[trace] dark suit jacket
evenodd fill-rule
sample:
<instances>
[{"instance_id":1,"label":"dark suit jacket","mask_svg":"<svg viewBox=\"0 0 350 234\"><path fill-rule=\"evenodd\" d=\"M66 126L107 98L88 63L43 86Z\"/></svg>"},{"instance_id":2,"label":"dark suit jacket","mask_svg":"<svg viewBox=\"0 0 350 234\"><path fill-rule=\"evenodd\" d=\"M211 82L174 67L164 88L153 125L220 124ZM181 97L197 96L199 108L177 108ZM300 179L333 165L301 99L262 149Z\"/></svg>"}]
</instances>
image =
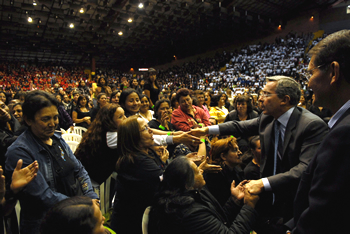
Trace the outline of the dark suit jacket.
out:
<instances>
[{"instance_id":1,"label":"dark suit jacket","mask_svg":"<svg viewBox=\"0 0 350 234\"><path fill-rule=\"evenodd\" d=\"M329 132L321 144L315 156L308 166L307 170L303 173L294 204L295 213L294 220L296 227L292 233L306 233L311 234L315 233L319 234L324 233L349 233L349 216L350 201L349 197L350 191L350 155L349 151L350 133L350 109L338 121Z\"/></svg>"},{"instance_id":2,"label":"dark suit jacket","mask_svg":"<svg viewBox=\"0 0 350 234\"><path fill-rule=\"evenodd\" d=\"M274 148L273 144L274 136L274 125L275 119L271 116L262 114L259 118L245 121L233 121L225 123L219 125L221 135L230 135L246 137L249 136L260 135L261 150L262 154L260 170L262 177L267 177L271 186L272 190L276 195L276 199L280 198L291 205L286 206L291 208L294 199L301 175L306 169L309 163L315 154L318 147L328 130L328 128L324 121L304 108L296 107L293 112L286 127L281 166L281 173L272 176L272 170L268 170L267 161L273 164L274 152Z\"/></svg>"}]
</instances>

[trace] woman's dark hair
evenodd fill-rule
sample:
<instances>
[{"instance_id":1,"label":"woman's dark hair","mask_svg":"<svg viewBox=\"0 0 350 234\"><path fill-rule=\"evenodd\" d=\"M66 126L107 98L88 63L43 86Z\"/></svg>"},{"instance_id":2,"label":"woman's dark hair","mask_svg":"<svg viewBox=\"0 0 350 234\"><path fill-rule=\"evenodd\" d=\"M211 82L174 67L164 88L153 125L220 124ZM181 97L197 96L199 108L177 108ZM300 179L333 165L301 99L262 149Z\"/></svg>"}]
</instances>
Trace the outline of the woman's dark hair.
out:
<instances>
[{"instance_id":1,"label":"woman's dark hair","mask_svg":"<svg viewBox=\"0 0 350 234\"><path fill-rule=\"evenodd\" d=\"M179 102L180 98L181 97L185 97L189 95L190 95L190 90L186 88L182 88L178 90L176 94L176 99L179 103L180 101Z\"/></svg>"},{"instance_id":2,"label":"woman's dark hair","mask_svg":"<svg viewBox=\"0 0 350 234\"><path fill-rule=\"evenodd\" d=\"M135 88L133 85L133 80L134 80L138 81L136 80L138 79L134 78L130 80L132 81L130 83L129 81L130 87L131 88L135 89L139 87L139 86L138 84Z\"/></svg>"},{"instance_id":3,"label":"woman's dark hair","mask_svg":"<svg viewBox=\"0 0 350 234\"><path fill-rule=\"evenodd\" d=\"M42 109L46 107L55 106L58 108L59 103L55 96L49 93L42 91L35 90L37 91L32 91L27 94L26 97L25 101L22 106L23 116L28 119L33 120L36 113Z\"/></svg>"},{"instance_id":4,"label":"woman's dark hair","mask_svg":"<svg viewBox=\"0 0 350 234\"><path fill-rule=\"evenodd\" d=\"M257 148L257 143L260 139L259 135L256 136L253 136L249 138L248 149L243 155L242 157L242 161L247 161L249 159L255 158L254 157L253 151Z\"/></svg>"},{"instance_id":5,"label":"woman's dark hair","mask_svg":"<svg viewBox=\"0 0 350 234\"><path fill-rule=\"evenodd\" d=\"M14 95L14 99L18 99L21 100L21 97L24 97L24 101L27 93L23 91L20 91L18 92Z\"/></svg>"},{"instance_id":6,"label":"woman's dark hair","mask_svg":"<svg viewBox=\"0 0 350 234\"><path fill-rule=\"evenodd\" d=\"M226 154L229 150L234 148L235 145L239 145L237 143L237 139L234 137L229 137L227 138L218 140L214 142L212 141L211 149L210 151L211 159L212 163L220 165L223 163L223 158L222 160L221 155L222 153Z\"/></svg>"},{"instance_id":7,"label":"woman's dark hair","mask_svg":"<svg viewBox=\"0 0 350 234\"><path fill-rule=\"evenodd\" d=\"M214 107L217 106L218 106L218 101L219 103L221 96L224 94L217 94L219 95L215 95L211 97L211 101L210 106Z\"/></svg>"},{"instance_id":8,"label":"woman's dark hair","mask_svg":"<svg viewBox=\"0 0 350 234\"><path fill-rule=\"evenodd\" d=\"M106 146L106 133L109 131L116 131L117 127L113 121L114 115L118 107L122 108L118 104L110 103L112 104L107 104L100 109L97 114L95 120L91 124L91 125L88 129L84 134L82 139L78 147L75 152L75 156L84 164L84 161L89 160L90 157L98 157L99 153L104 144Z\"/></svg>"},{"instance_id":9,"label":"woman's dark hair","mask_svg":"<svg viewBox=\"0 0 350 234\"><path fill-rule=\"evenodd\" d=\"M77 196L75 197L68 198L59 202L50 209L45 216L41 224L40 231L41 234L78 234L76 233L92 234L98 220L94 217L94 213L93 202L91 198L82 196Z\"/></svg>"},{"instance_id":10,"label":"woman's dark hair","mask_svg":"<svg viewBox=\"0 0 350 234\"><path fill-rule=\"evenodd\" d=\"M155 68L154 71L149 72L149 74L146 79L145 82L146 85L147 83L151 85L152 87L152 83L150 79L150 76L153 74L157 75L156 70L155 72ZM157 80L156 78L155 83L156 87L159 89L160 86L159 85Z\"/></svg>"},{"instance_id":11,"label":"woman's dark hair","mask_svg":"<svg viewBox=\"0 0 350 234\"><path fill-rule=\"evenodd\" d=\"M154 116L157 120L158 116L157 113L159 109L161 104L165 102L168 103L170 109L171 105L171 104L169 100L167 99L161 99L157 101L156 102L154 105Z\"/></svg>"},{"instance_id":12,"label":"woman's dark hair","mask_svg":"<svg viewBox=\"0 0 350 234\"><path fill-rule=\"evenodd\" d=\"M103 86L108 86L108 82L106 78L104 77L100 77L97 81L97 86L102 87L102 84L100 83L101 79L104 79L105 81L105 85Z\"/></svg>"},{"instance_id":13,"label":"woman's dark hair","mask_svg":"<svg viewBox=\"0 0 350 234\"><path fill-rule=\"evenodd\" d=\"M121 92L118 90L116 90L112 92L110 99L111 99L119 93Z\"/></svg>"},{"instance_id":14,"label":"woman's dark hair","mask_svg":"<svg viewBox=\"0 0 350 234\"><path fill-rule=\"evenodd\" d=\"M240 102L245 102L247 105L247 114L251 113L253 110L252 102L250 96L246 95L240 95L242 96L237 96L235 100L234 105L234 106L237 111L237 103Z\"/></svg>"},{"instance_id":15,"label":"woman's dark hair","mask_svg":"<svg viewBox=\"0 0 350 234\"><path fill-rule=\"evenodd\" d=\"M125 108L125 103L128 96L133 93L136 93L139 97L140 99L140 94L134 89L128 88L122 91L120 96L119 98L119 102L122 107Z\"/></svg>"},{"instance_id":16,"label":"woman's dark hair","mask_svg":"<svg viewBox=\"0 0 350 234\"><path fill-rule=\"evenodd\" d=\"M176 108L178 107L175 106L176 102L177 102L179 101L175 98L177 97L172 97L171 100L171 107L175 109Z\"/></svg>"},{"instance_id":17,"label":"woman's dark hair","mask_svg":"<svg viewBox=\"0 0 350 234\"><path fill-rule=\"evenodd\" d=\"M147 95L143 94L140 94L139 96L140 98L140 102L142 98L143 99L145 96L147 98L150 103L150 99Z\"/></svg>"},{"instance_id":18,"label":"woman's dark hair","mask_svg":"<svg viewBox=\"0 0 350 234\"><path fill-rule=\"evenodd\" d=\"M83 107L80 105L80 101L84 99L86 99L86 106L84 106L88 109L89 109L88 102L89 102L89 98L85 95L80 94L78 99L77 102L77 107L79 108Z\"/></svg>"},{"instance_id":19,"label":"woman's dark hair","mask_svg":"<svg viewBox=\"0 0 350 234\"><path fill-rule=\"evenodd\" d=\"M141 135L140 128L139 124L137 120L140 117L136 116L130 116L122 122L118 128L117 152L118 157L117 164L116 168L119 169L121 164L126 161L126 162L130 162L133 163L134 161L134 157L142 152L142 150L139 146L139 144L141 140Z\"/></svg>"},{"instance_id":20,"label":"woman's dark hair","mask_svg":"<svg viewBox=\"0 0 350 234\"><path fill-rule=\"evenodd\" d=\"M168 214L175 213L182 206L187 206L193 203L194 199L190 196L185 193L192 188L195 182L194 177L194 172L191 166L189 159L184 156L178 156L169 164L165 171L163 175L163 180L160 185L159 189L155 196L154 204L152 206L160 216L156 215L159 217L164 217L163 214Z\"/></svg>"},{"instance_id":21,"label":"woman's dark hair","mask_svg":"<svg viewBox=\"0 0 350 234\"><path fill-rule=\"evenodd\" d=\"M0 93L3 93L4 94L6 98L5 105L8 105L9 101L9 97L8 96L4 91L0 91Z\"/></svg>"}]
</instances>

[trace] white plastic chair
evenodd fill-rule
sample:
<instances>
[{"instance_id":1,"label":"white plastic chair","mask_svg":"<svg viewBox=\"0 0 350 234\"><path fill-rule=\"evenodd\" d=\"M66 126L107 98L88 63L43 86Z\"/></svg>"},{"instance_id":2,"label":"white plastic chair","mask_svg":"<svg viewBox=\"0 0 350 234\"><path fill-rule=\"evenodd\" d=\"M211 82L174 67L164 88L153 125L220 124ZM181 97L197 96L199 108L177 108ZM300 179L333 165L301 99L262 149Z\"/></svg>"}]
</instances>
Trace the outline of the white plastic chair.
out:
<instances>
[{"instance_id":1,"label":"white plastic chair","mask_svg":"<svg viewBox=\"0 0 350 234\"><path fill-rule=\"evenodd\" d=\"M151 209L151 206L148 206L145 210L143 215L142 222L142 233L144 234L148 234L148 229L149 217L149 213Z\"/></svg>"},{"instance_id":2,"label":"white plastic chair","mask_svg":"<svg viewBox=\"0 0 350 234\"><path fill-rule=\"evenodd\" d=\"M74 153L77 148L79 144L79 142L73 141L66 141L66 142L72 151Z\"/></svg>"},{"instance_id":3,"label":"white plastic chair","mask_svg":"<svg viewBox=\"0 0 350 234\"><path fill-rule=\"evenodd\" d=\"M83 133L87 131L87 129L83 127L75 126L73 131L71 131L70 127L68 130L67 128L67 133L73 133L77 134L81 136L83 135Z\"/></svg>"},{"instance_id":4,"label":"white plastic chair","mask_svg":"<svg viewBox=\"0 0 350 234\"><path fill-rule=\"evenodd\" d=\"M74 133L65 133L67 134L63 134L62 137L66 142L69 141L74 141L80 143L82 138L82 136Z\"/></svg>"}]
</instances>

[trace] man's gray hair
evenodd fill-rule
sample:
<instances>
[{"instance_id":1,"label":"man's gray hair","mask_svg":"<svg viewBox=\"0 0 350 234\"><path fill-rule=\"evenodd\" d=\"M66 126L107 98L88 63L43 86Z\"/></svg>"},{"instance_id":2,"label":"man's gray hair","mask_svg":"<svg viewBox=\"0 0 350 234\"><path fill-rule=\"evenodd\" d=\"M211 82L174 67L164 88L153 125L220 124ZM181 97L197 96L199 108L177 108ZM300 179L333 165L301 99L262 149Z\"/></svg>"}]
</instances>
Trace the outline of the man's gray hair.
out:
<instances>
[{"instance_id":1,"label":"man's gray hair","mask_svg":"<svg viewBox=\"0 0 350 234\"><path fill-rule=\"evenodd\" d=\"M295 106L299 103L301 94L300 88L301 88L299 83L298 83L292 78L285 76L271 76L273 77L268 77L266 78L266 82L277 82L276 88L275 92L279 98L284 98L287 94L290 98L290 104Z\"/></svg>"}]
</instances>

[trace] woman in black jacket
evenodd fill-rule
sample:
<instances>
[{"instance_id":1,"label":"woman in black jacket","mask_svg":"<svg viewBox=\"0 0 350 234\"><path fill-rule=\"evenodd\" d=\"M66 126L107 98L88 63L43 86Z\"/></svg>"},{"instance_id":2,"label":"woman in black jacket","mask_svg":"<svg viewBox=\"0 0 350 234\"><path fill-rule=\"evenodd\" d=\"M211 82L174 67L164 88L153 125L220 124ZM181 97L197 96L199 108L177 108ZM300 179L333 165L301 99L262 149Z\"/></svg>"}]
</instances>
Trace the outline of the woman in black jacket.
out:
<instances>
[{"instance_id":1,"label":"woman in black jacket","mask_svg":"<svg viewBox=\"0 0 350 234\"><path fill-rule=\"evenodd\" d=\"M149 215L148 233L153 234L168 233L166 234L179 233L183 234L202 233L250 233L257 217L257 213L254 208L259 196L249 194L244 188L244 182L240 183L236 188L234 182L232 183L231 190L232 195L228 200L224 207L221 207L215 198L204 188L205 182L202 175L202 169L185 157L178 157L172 161L164 172L163 181L161 182L160 189L151 208Z\"/></svg>"}]
</instances>

